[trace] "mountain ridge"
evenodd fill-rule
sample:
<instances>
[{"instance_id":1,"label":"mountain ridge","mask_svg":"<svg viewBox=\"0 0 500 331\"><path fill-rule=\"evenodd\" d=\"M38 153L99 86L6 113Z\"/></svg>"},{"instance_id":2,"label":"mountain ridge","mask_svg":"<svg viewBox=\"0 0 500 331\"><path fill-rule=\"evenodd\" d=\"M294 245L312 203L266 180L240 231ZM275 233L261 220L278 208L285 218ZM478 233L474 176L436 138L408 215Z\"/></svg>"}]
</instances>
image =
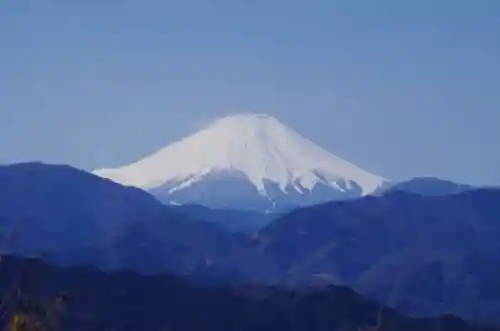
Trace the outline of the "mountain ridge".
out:
<instances>
[{"instance_id":1,"label":"mountain ridge","mask_svg":"<svg viewBox=\"0 0 500 331\"><path fill-rule=\"evenodd\" d=\"M21 294L20 303L30 302L30 308L37 304L44 307L62 293L67 298L61 320L63 329L105 330L190 330L225 331L240 330L245 331L268 330L312 331L329 330L354 331L364 330L395 331L499 331L497 324L482 324L470 323L458 317L449 315L422 319L411 318L393 309L366 298L347 287L335 286L297 290L259 285L215 285L189 278L184 279L171 275L144 276L130 271L104 272L91 267L62 268L32 259L24 259L6 255L0 262L0 302L5 298L9 301L10 285L15 284ZM0 328L6 328L5 315L10 319L10 314L5 314L4 305L0 305ZM23 313L23 305L18 304L19 313ZM18 275L24 275L22 283Z\"/></svg>"},{"instance_id":2,"label":"mountain ridge","mask_svg":"<svg viewBox=\"0 0 500 331\"><path fill-rule=\"evenodd\" d=\"M190 218L181 212L163 205L148 193L134 187L126 187L111 181L69 166L49 165L41 163L24 163L0 167L0 186L2 190L0 197L0 253L11 253L26 256L43 256L47 259L62 264L91 264L107 270L129 267L148 272L188 270L181 264L187 261L192 265L204 266L207 257L224 251L230 245L226 232L216 225L197 219ZM183 255L180 260L173 252Z\"/></svg>"},{"instance_id":3,"label":"mountain ridge","mask_svg":"<svg viewBox=\"0 0 500 331\"><path fill-rule=\"evenodd\" d=\"M458 195L431 197L396 191L380 197L369 196L351 201L332 202L300 209L281 216L262 229L249 235L228 233L217 226L203 221L205 211L182 210L162 204L149 194L136 188L128 188L74 168L27 164L0 168L0 227L0 252L39 257L64 265L90 264L105 270L132 269L147 274L170 273L215 278L224 281L295 285L308 285L314 283L347 285L364 294L368 294L405 312L418 314L451 313L478 320L497 320L500 307L500 262L498 258L500 227L499 221L500 191L488 189L464 192ZM15 241L5 239L18 224L26 224ZM212 219L215 224L222 220L217 212Z\"/></svg>"},{"instance_id":4,"label":"mountain ridge","mask_svg":"<svg viewBox=\"0 0 500 331\"><path fill-rule=\"evenodd\" d=\"M401 191L427 196L442 196L458 194L477 189L479 188L474 186L455 182L434 177L416 177L409 180L400 182L396 182L376 192L377 195L384 194L394 191Z\"/></svg>"}]
</instances>

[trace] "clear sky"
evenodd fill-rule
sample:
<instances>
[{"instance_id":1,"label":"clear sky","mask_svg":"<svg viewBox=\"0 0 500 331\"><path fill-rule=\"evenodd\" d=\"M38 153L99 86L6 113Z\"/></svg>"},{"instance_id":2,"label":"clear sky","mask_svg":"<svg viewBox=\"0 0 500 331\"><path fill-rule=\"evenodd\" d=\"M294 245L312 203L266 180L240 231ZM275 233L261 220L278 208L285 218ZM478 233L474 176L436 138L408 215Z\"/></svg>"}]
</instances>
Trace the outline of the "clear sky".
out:
<instances>
[{"instance_id":1,"label":"clear sky","mask_svg":"<svg viewBox=\"0 0 500 331\"><path fill-rule=\"evenodd\" d=\"M79 1L57 0L2 0L0 4L0 163L37 160L53 163L66 163L85 169L116 166L134 161L185 135L218 116L239 111L269 113L332 152L374 173L396 180L429 175L475 184L500 184L500 1L496 0L323 0L93 0Z\"/></svg>"}]
</instances>

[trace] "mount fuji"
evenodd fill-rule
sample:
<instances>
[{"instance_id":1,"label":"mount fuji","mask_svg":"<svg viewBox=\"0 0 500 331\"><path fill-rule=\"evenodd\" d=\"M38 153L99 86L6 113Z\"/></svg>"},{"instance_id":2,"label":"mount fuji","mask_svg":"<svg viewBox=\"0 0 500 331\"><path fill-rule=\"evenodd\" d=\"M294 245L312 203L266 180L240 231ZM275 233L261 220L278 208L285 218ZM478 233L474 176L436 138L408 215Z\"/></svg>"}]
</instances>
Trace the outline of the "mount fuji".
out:
<instances>
[{"instance_id":1,"label":"mount fuji","mask_svg":"<svg viewBox=\"0 0 500 331\"><path fill-rule=\"evenodd\" d=\"M227 208L248 209L262 211L281 211L300 206L305 206L333 200L341 200L355 198L374 193L387 185L388 180L372 174L334 155L305 138L273 117L265 114L253 114L251 115L233 115L219 119L204 129L180 141L174 143L135 163L118 168L95 170L94 174L124 185L138 187L148 191L161 201L168 204L196 204L218 209Z\"/></svg>"}]
</instances>

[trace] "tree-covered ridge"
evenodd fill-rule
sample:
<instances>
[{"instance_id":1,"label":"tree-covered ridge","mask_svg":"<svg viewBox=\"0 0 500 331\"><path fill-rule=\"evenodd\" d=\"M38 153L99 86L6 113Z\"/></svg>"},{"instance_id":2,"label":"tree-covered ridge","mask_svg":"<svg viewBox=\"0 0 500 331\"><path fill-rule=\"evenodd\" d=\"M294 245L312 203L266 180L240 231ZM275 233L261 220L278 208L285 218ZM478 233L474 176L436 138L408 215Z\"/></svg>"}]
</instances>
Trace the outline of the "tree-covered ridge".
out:
<instances>
[{"instance_id":1,"label":"tree-covered ridge","mask_svg":"<svg viewBox=\"0 0 500 331\"><path fill-rule=\"evenodd\" d=\"M60 330L143 330L160 331L164 330L189 331L194 330L241 331L274 330L306 331L324 330L357 331L361 330L396 331L496 331L500 328L468 324L459 318L446 316L440 318L418 319L409 318L394 310L364 298L347 287L328 286L323 288L298 291L276 287L241 285L228 286L212 285L191 280L183 280L174 276L144 276L126 271L107 273L90 267L64 268L51 266L35 260L5 257L0 265L0 293L4 302L13 283L24 284L23 297L51 304L55 300L70 300L60 320ZM18 281L24 274L27 278L22 282Z\"/></svg>"}]
</instances>

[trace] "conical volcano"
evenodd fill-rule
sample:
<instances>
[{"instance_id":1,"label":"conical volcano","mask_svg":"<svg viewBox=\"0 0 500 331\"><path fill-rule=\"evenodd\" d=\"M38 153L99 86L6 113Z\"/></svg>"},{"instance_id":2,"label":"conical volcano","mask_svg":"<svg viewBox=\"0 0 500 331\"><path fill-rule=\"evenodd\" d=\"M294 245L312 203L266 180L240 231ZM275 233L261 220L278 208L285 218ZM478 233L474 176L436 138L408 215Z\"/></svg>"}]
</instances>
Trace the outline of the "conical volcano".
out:
<instances>
[{"instance_id":1,"label":"conical volcano","mask_svg":"<svg viewBox=\"0 0 500 331\"><path fill-rule=\"evenodd\" d=\"M305 138L273 117L264 114L236 115L225 117L216 121L204 129L180 141L174 143L135 163L118 168L96 170L95 174L125 185L135 186L150 191L159 199L167 203L184 204L199 204L214 208L238 208L264 210L275 210L324 202L330 200L338 200L358 197L372 193L387 183L384 178L374 175L334 155Z\"/></svg>"}]
</instances>

